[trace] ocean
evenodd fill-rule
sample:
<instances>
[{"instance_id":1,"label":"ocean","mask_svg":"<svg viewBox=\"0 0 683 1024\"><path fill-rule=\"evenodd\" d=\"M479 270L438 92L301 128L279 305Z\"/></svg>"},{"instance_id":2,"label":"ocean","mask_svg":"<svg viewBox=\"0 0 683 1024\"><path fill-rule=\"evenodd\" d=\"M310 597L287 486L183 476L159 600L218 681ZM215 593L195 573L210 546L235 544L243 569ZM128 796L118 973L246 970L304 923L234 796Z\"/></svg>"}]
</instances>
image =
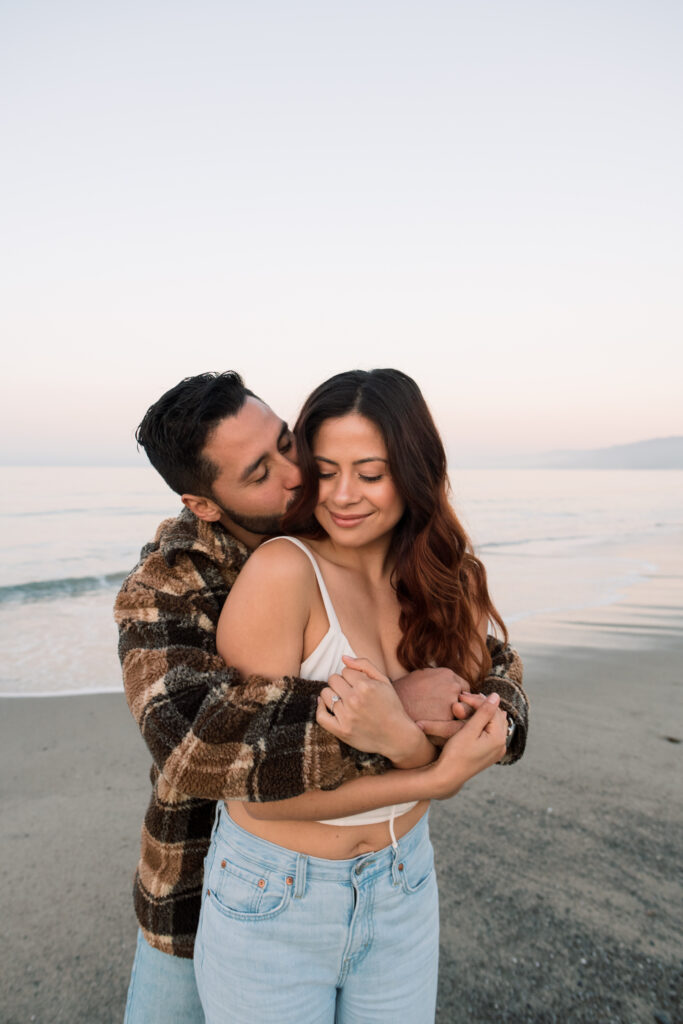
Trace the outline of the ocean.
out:
<instances>
[{"instance_id":1,"label":"ocean","mask_svg":"<svg viewBox=\"0 0 683 1024\"><path fill-rule=\"evenodd\" d=\"M159 521L180 511L180 503L151 468L5 467L3 493L0 503L0 639L1 643L0 696L121 691L112 605L120 583L136 563L141 546L152 538ZM491 593L514 638L515 623L541 615L611 604L657 568L650 553L680 542L683 525L683 470L453 470L453 502L487 568Z\"/></svg>"}]
</instances>

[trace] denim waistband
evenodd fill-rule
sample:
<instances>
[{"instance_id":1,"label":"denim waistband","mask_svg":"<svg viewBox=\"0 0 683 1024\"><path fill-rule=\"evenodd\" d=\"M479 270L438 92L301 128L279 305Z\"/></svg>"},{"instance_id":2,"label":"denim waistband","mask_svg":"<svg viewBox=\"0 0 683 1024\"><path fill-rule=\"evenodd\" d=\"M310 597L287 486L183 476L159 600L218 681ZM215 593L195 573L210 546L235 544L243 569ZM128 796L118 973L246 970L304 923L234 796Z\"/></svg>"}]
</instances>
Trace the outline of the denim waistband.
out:
<instances>
[{"instance_id":1,"label":"denim waistband","mask_svg":"<svg viewBox=\"0 0 683 1024\"><path fill-rule=\"evenodd\" d=\"M303 858L306 862L306 877L342 882L360 874L367 878L395 868L396 864L403 858L407 859L428 837L428 810L413 828L398 840L396 850L391 845L350 859L337 860L317 858L285 848L249 833L231 819L225 806L219 804L220 813L214 833L213 843L224 843L242 856L255 859L260 866L294 875Z\"/></svg>"}]
</instances>

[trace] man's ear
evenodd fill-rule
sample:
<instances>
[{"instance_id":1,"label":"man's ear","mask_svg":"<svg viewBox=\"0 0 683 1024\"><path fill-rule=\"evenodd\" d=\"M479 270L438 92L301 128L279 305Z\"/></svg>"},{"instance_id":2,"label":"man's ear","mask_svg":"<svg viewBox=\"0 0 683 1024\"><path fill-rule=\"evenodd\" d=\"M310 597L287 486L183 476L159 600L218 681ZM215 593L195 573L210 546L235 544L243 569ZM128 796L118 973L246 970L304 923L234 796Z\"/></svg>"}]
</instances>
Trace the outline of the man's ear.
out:
<instances>
[{"instance_id":1,"label":"man's ear","mask_svg":"<svg viewBox=\"0 0 683 1024\"><path fill-rule=\"evenodd\" d=\"M198 518L206 522L214 522L220 519L222 512L219 506L209 498L188 494L184 494L180 496L183 504Z\"/></svg>"}]
</instances>

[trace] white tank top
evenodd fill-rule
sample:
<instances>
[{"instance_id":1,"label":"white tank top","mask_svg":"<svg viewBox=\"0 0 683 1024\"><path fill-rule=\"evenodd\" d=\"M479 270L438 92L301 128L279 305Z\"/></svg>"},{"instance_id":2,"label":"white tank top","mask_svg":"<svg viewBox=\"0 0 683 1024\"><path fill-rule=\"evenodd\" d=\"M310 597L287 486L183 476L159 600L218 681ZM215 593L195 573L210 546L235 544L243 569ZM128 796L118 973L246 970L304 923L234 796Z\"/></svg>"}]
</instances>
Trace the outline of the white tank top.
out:
<instances>
[{"instance_id":1,"label":"white tank top","mask_svg":"<svg viewBox=\"0 0 683 1024\"><path fill-rule=\"evenodd\" d=\"M341 659L343 655L357 657L342 631L316 559L310 549L296 537L285 536L272 539L263 544L282 539L287 540L299 547L308 557L314 569L330 628L315 649L300 665L300 677L312 680L325 680L335 673L341 673L345 666ZM322 824L350 826L373 824L389 821L393 827L394 819L415 807L417 801L379 808L342 818L321 820Z\"/></svg>"}]
</instances>

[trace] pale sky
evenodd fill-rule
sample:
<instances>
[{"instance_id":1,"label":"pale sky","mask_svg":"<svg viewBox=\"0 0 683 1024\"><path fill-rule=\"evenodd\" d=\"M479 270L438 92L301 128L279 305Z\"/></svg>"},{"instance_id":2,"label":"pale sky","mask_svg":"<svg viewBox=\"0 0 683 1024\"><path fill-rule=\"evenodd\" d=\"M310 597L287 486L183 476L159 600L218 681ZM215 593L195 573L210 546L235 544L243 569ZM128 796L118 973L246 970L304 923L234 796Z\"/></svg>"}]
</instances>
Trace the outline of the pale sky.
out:
<instances>
[{"instance_id":1,"label":"pale sky","mask_svg":"<svg viewBox=\"0 0 683 1024\"><path fill-rule=\"evenodd\" d=\"M238 368L251 388L289 418L315 383L345 368L397 365L421 384L455 462L556 448L587 448L683 433L681 304L683 213L682 67L683 7L679 2L459 0L232 3L228 0L89 2L5 2L0 8L0 182L4 206L0 263L3 357L0 410L0 462L118 464L136 459L132 433L148 405L183 376L213 369Z\"/></svg>"}]
</instances>

